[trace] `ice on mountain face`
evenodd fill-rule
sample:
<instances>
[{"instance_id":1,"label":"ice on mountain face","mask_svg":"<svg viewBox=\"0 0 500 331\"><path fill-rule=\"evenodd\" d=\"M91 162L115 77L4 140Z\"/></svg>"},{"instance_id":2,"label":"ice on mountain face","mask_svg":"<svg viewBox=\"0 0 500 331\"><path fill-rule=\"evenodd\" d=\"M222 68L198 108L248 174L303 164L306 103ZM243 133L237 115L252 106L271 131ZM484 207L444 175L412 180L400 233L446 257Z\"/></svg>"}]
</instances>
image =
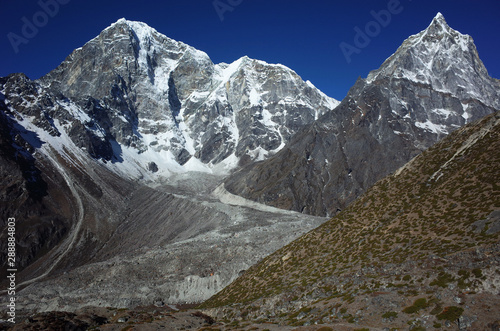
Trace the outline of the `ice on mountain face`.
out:
<instances>
[{"instance_id":1,"label":"ice on mountain face","mask_svg":"<svg viewBox=\"0 0 500 331\"><path fill-rule=\"evenodd\" d=\"M54 127L59 131L60 135L56 136L51 135L48 131L34 124L36 121L33 116L27 116L16 111L17 124L24 129L19 131L22 138L34 147L38 147L38 151L43 154L50 155L55 151L69 164L75 167L80 167L74 157L76 156L83 159L87 157L83 149L76 146L67 132L67 127L61 123L57 118L53 122Z\"/></svg>"},{"instance_id":2,"label":"ice on mountain face","mask_svg":"<svg viewBox=\"0 0 500 331\"><path fill-rule=\"evenodd\" d=\"M272 122L272 115L268 110L264 109L263 109L261 113L262 117L262 123L266 126L276 126L276 124L273 120Z\"/></svg>"},{"instance_id":3,"label":"ice on mountain face","mask_svg":"<svg viewBox=\"0 0 500 331\"><path fill-rule=\"evenodd\" d=\"M445 118L446 118L450 117L453 113L449 110L445 109L434 109L433 112Z\"/></svg>"},{"instance_id":4,"label":"ice on mountain face","mask_svg":"<svg viewBox=\"0 0 500 331\"><path fill-rule=\"evenodd\" d=\"M462 115L463 119L464 118L467 122L468 120L471 116L468 112L469 106L471 105L463 103L462 102L462 106L464 111Z\"/></svg>"},{"instance_id":5,"label":"ice on mountain face","mask_svg":"<svg viewBox=\"0 0 500 331\"><path fill-rule=\"evenodd\" d=\"M261 102L260 94L259 94L255 88L253 88L250 92L249 99L251 107L252 106L258 106Z\"/></svg>"},{"instance_id":6,"label":"ice on mountain face","mask_svg":"<svg viewBox=\"0 0 500 331\"><path fill-rule=\"evenodd\" d=\"M270 152L266 150L261 147L257 147L256 149L248 151L247 154L249 156L254 160L257 161L261 161L266 159L269 153Z\"/></svg>"},{"instance_id":7,"label":"ice on mountain face","mask_svg":"<svg viewBox=\"0 0 500 331\"><path fill-rule=\"evenodd\" d=\"M312 81L311 83L308 79L306 82L306 83L309 87L313 88L317 88L312 84Z\"/></svg>"},{"instance_id":8,"label":"ice on mountain face","mask_svg":"<svg viewBox=\"0 0 500 331\"><path fill-rule=\"evenodd\" d=\"M446 126L444 125L436 124L432 122L429 120L425 121L427 122L415 122L415 126L438 135L441 134L447 134L449 133Z\"/></svg>"},{"instance_id":9,"label":"ice on mountain face","mask_svg":"<svg viewBox=\"0 0 500 331\"><path fill-rule=\"evenodd\" d=\"M228 65L224 63L225 64L220 64L216 66L218 68L219 78L222 83L225 83L229 81L229 80L236 72L240 67L243 60L243 58L241 58L236 61Z\"/></svg>"}]
</instances>

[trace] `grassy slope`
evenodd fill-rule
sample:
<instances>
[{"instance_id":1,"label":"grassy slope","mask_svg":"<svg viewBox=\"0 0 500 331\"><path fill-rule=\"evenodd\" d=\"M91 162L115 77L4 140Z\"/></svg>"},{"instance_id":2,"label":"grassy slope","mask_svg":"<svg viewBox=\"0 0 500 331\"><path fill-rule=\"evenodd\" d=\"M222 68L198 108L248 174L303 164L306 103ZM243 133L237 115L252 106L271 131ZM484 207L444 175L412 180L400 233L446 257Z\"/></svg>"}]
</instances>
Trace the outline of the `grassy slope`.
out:
<instances>
[{"instance_id":1,"label":"grassy slope","mask_svg":"<svg viewBox=\"0 0 500 331\"><path fill-rule=\"evenodd\" d=\"M488 303L488 309L499 310L498 290L494 287L500 285L499 262L499 234L492 212L500 209L500 114L493 114L480 121L459 130L413 160L394 174L382 180L335 218L278 251L250 269L231 285L205 303L204 308L220 307L213 312L229 321L236 319L261 319L288 324L331 323L341 320L356 322L364 321L372 325L412 323L419 326L440 325L439 313L447 312L446 306L471 307L476 299ZM459 314L473 322L481 317L483 323L495 322L495 316L482 316L472 307ZM425 299L426 303L414 313L403 313L404 306L410 306L418 298ZM440 319L455 322L456 318L451 314ZM435 317L423 320L424 313ZM398 314L381 316L384 311Z\"/></svg>"}]
</instances>

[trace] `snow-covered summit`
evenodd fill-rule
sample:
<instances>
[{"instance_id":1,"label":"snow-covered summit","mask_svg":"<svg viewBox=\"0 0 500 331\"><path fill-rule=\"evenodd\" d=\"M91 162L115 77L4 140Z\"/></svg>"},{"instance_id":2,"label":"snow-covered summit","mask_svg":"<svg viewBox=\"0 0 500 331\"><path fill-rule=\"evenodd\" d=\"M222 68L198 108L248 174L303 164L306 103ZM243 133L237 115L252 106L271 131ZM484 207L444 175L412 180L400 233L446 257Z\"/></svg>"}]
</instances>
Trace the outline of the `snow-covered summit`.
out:
<instances>
[{"instance_id":1,"label":"snow-covered summit","mask_svg":"<svg viewBox=\"0 0 500 331\"><path fill-rule=\"evenodd\" d=\"M442 32L446 32L451 29L447 23L442 13L440 12L438 12L427 29L425 29L429 32L434 29L441 30Z\"/></svg>"},{"instance_id":2,"label":"snow-covered summit","mask_svg":"<svg viewBox=\"0 0 500 331\"><path fill-rule=\"evenodd\" d=\"M449 27L443 15L438 13L427 28L419 33L411 36L403 42L396 52L383 63L379 69L371 72L366 79L368 83L383 79L405 79L415 83L429 85L432 89L446 93L450 93L462 100L473 98L480 100L489 106L500 109L500 102L498 98L499 81L490 77L479 56L471 36L463 34ZM485 81L490 83L484 85Z\"/></svg>"},{"instance_id":3,"label":"snow-covered summit","mask_svg":"<svg viewBox=\"0 0 500 331\"><path fill-rule=\"evenodd\" d=\"M82 47L74 52L58 67L40 80L41 85L53 92L62 94L81 106L81 111L90 118L89 123L95 123L106 130L106 139L115 149L113 169L119 172L122 165L130 163L122 172L142 174L166 176L170 173L189 170L208 171L231 170L241 164L264 159L280 150L298 130L337 106L338 102L304 81L292 70L281 64L271 64L245 56L231 63L214 64L206 53L179 41L171 39L144 23L119 19Z\"/></svg>"},{"instance_id":4,"label":"snow-covered summit","mask_svg":"<svg viewBox=\"0 0 500 331\"><path fill-rule=\"evenodd\" d=\"M444 17L440 12L434 18L429 26L425 30L418 34L411 37L407 40L415 45L422 42L427 43L428 46L430 43L437 44L441 43L442 44L448 43L455 44L464 52L469 51L469 48L473 42L472 38L468 35L461 34L461 33L451 28L447 23Z\"/></svg>"}]
</instances>

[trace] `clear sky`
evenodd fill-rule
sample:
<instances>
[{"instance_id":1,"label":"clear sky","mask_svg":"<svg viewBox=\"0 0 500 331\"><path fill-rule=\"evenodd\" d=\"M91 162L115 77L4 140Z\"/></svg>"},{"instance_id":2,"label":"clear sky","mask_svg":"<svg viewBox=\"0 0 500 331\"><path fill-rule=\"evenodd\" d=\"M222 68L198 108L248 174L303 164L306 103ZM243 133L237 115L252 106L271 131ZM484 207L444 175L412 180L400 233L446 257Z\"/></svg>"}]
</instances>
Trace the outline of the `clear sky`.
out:
<instances>
[{"instance_id":1,"label":"clear sky","mask_svg":"<svg viewBox=\"0 0 500 331\"><path fill-rule=\"evenodd\" d=\"M271 63L282 63L295 71L305 80L309 80L328 95L341 100L359 76L366 77L369 71L378 68L383 61L392 54L407 37L426 28L437 12L441 12L451 27L474 38L479 54L491 76L500 79L500 0L365 0L343 1L319 0L302 1L294 0L140 0L96 0L0 0L0 77L15 72L23 72L33 79L37 79L56 67L71 52L99 34L105 28L122 17L131 20L142 21L169 37L186 43L207 53L214 63L232 62L245 55ZM356 47L358 51L346 57L340 44ZM367 40L356 39L357 31L366 31L367 27L370 35ZM379 13L381 23L377 23L373 13Z\"/></svg>"}]
</instances>

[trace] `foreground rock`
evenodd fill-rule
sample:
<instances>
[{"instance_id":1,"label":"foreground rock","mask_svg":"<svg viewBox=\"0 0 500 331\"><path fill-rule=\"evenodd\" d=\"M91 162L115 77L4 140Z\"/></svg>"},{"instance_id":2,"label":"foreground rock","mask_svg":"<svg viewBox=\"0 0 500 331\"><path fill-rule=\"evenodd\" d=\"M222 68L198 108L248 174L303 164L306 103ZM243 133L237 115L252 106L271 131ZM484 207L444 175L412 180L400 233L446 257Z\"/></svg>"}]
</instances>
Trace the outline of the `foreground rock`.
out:
<instances>
[{"instance_id":1,"label":"foreground rock","mask_svg":"<svg viewBox=\"0 0 500 331\"><path fill-rule=\"evenodd\" d=\"M131 309L127 309L88 307L79 310L73 313L65 312L47 312L28 316L14 326L6 324L2 326L10 330L67 330L76 331L92 329L97 330L117 331L125 329L130 330L194 330L213 325L216 320L196 310L179 308L172 306L144 306Z\"/></svg>"}]
</instances>

